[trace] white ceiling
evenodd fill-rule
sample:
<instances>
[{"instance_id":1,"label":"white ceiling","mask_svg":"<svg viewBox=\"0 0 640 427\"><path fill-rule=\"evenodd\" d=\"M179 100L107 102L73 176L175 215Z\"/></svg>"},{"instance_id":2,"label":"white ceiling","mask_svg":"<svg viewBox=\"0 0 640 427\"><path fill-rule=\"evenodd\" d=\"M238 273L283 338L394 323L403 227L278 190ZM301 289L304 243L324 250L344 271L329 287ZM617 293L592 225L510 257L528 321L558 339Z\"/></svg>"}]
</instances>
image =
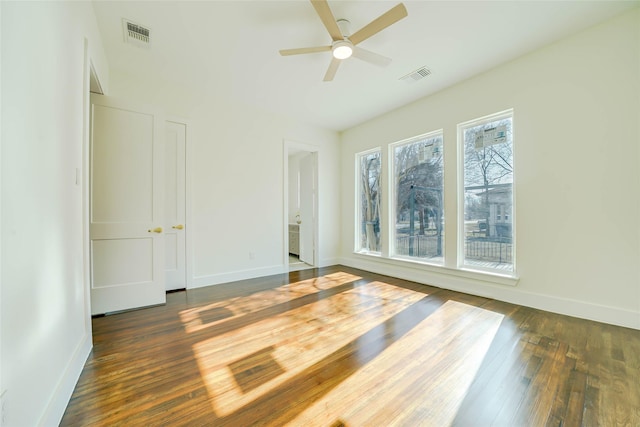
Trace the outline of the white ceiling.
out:
<instances>
[{"instance_id":1,"label":"white ceiling","mask_svg":"<svg viewBox=\"0 0 640 427\"><path fill-rule=\"evenodd\" d=\"M93 2L111 69L129 74L154 75L156 80L178 85L182 90L198 92L203 96L224 96L332 130L343 130L490 69L639 5L640 1L404 1L408 17L359 44L364 48L392 58L392 64L383 69L351 57L342 64L332 82L322 81L331 57L329 52L283 57L278 54L278 49L328 45L332 40L308 0L272 1L187 1ZM353 33L399 2L359 0L355 1L328 1L336 19L349 19ZM145 50L123 43L122 17L151 28L152 48ZM418 82L408 83L398 79L424 65L433 73Z\"/></svg>"}]
</instances>

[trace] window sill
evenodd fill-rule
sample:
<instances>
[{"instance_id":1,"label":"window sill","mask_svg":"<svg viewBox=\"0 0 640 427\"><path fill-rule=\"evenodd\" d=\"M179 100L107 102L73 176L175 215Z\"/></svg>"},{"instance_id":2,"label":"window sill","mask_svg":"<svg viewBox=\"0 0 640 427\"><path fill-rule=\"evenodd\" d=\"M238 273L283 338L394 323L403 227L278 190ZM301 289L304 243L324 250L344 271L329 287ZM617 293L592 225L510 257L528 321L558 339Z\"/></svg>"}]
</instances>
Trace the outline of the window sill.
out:
<instances>
[{"instance_id":1,"label":"window sill","mask_svg":"<svg viewBox=\"0 0 640 427\"><path fill-rule=\"evenodd\" d=\"M380 262L398 267L402 267L422 270L445 275L502 285L511 286L516 286L519 280L518 276L514 274L504 273L474 269L470 267L458 268L453 268L412 259L393 257L384 257L381 253L353 252L355 256L370 258L376 258L376 262Z\"/></svg>"},{"instance_id":2,"label":"window sill","mask_svg":"<svg viewBox=\"0 0 640 427\"><path fill-rule=\"evenodd\" d=\"M382 254L379 252L372 252L364 251L360 251L358 252L354 252L354 254L359 255L370 257L382 258Z\"/></svg>"}]
</instances>

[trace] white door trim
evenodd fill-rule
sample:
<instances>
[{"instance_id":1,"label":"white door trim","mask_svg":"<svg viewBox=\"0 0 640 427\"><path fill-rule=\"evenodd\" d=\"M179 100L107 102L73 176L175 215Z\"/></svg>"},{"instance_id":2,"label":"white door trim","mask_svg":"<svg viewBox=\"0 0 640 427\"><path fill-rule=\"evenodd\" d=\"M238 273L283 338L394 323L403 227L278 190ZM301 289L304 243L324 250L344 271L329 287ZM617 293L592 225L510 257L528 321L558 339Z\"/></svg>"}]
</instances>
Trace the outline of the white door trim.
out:
<instances>
[{"instance_id":1,"label":"white door trim","mask_svg":"<svg viewBox=\"0 0 640 427\"><path fill-rule=\"evenodd\" d=\"M81 179L82 196L83 240L83 274L85 306L85 329L89 337L92 337L91 309L91 298L90 294L91 286L91 260L90 249L91 245L90 234L90 176L89 172L90 158L90 131L91 109L91 100L90 96L92 87L97 88L104 96L103 86L96 71L91 58L88 39L84 38L84 75L83 98L83 134L82 151L81 176L76 176L76 179Z\"/></svg>"}]
</instances>

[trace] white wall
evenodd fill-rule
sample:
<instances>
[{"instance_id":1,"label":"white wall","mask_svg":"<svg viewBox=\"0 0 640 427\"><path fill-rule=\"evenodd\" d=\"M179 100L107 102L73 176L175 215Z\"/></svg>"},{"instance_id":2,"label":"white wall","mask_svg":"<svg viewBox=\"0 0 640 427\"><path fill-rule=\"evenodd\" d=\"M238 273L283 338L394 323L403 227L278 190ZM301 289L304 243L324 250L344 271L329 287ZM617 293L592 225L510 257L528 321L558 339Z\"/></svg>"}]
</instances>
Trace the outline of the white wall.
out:
<instances>
[{"instance_id":1,"label":"white wall","mask_svg":"<svg viewBox=\"0 0 640 427\"><path fill-rule=\"evenodd\" d=\"M1 338L1 390L6 392L4 396L4 423L8 426L56 425L61 418L91 347L91 332L83 264L83 246L82 185L76 185L76 168L82 175L85 101L84 81L85 65L85 37L97 72L107 86L106 61L91 4L87 2L3 2L1 6L2 50L2 161Z\"/></svg>"},{"instance_id":2,"label":"white wall","mask_svg":"<svg viewBox=\"0 0 640 427\"><path fill-rule=\"evenodd\" d=\"M342 150L342 261L346 264L435 285L572 315L640 328L640 225L640 134L638 123L640 108L640 10L636 10L535 52L431 96L344 132ZM456 124L514 107L514 134L516 173L516 204L517 272L520 278L516 287L446 273L443 269L426 268L397 261L389 262L353 253L354 213L354 154L381 145L385 156L389 143L443 127L445 139L445 188L446 252L449 257L455 252L456 190Z\"/></svg>"},{"instance_id":3,"label":"white wall","mask_svg":"<svg viewBox=\"0 0 640 427\"><path fill-rule=\"evenodd\" d=\"M188 287L196 287L288 271L288 260L284 256L285 217L289 214L284 211L284 140L318 146L319 166L319 265L329 265L336 262L339 251L339 197L339 175L333 166L339 163L338 133L299 123L279 115L260 110L237 101L231 94L224 91L212 91L217 96L203 97L201 91L173 82L158 82L152 74L143 78L111 70L111 95L157 105L169 113L189 120L187 152L191 185L191 216L187 224L193 274L188 280Z\"/></svg>"}]
</instances>

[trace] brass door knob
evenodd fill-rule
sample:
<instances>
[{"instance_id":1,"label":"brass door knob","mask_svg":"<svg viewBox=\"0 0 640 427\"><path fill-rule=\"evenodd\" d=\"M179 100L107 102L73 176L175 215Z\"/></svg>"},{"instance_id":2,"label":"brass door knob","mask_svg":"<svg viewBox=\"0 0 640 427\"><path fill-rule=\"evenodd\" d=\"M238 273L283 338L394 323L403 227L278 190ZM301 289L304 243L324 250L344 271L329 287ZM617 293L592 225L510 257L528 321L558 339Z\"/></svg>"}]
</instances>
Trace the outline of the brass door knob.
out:
<instances>
[{"instance_id":1,"label":"brass door knob","mask_svg":"<svg viewBox=\"0 0 640 427\"><path fill-rule=\"evenodd\" d=\"M163 230L162 227L157 227L153 229L149 229L148 232L162 233Z\"/></svg>"},{"instance_id":2,"label":"brass door knob","mask_svg":"<svg viewBox=\"0 0 640 427\"><path fill-rule=\"evenodd\" d=\"M178 225L172 226L173 230L174 229L182 230L184 227L184 225L180 224Z\"/></svg>"}]
</instances>

